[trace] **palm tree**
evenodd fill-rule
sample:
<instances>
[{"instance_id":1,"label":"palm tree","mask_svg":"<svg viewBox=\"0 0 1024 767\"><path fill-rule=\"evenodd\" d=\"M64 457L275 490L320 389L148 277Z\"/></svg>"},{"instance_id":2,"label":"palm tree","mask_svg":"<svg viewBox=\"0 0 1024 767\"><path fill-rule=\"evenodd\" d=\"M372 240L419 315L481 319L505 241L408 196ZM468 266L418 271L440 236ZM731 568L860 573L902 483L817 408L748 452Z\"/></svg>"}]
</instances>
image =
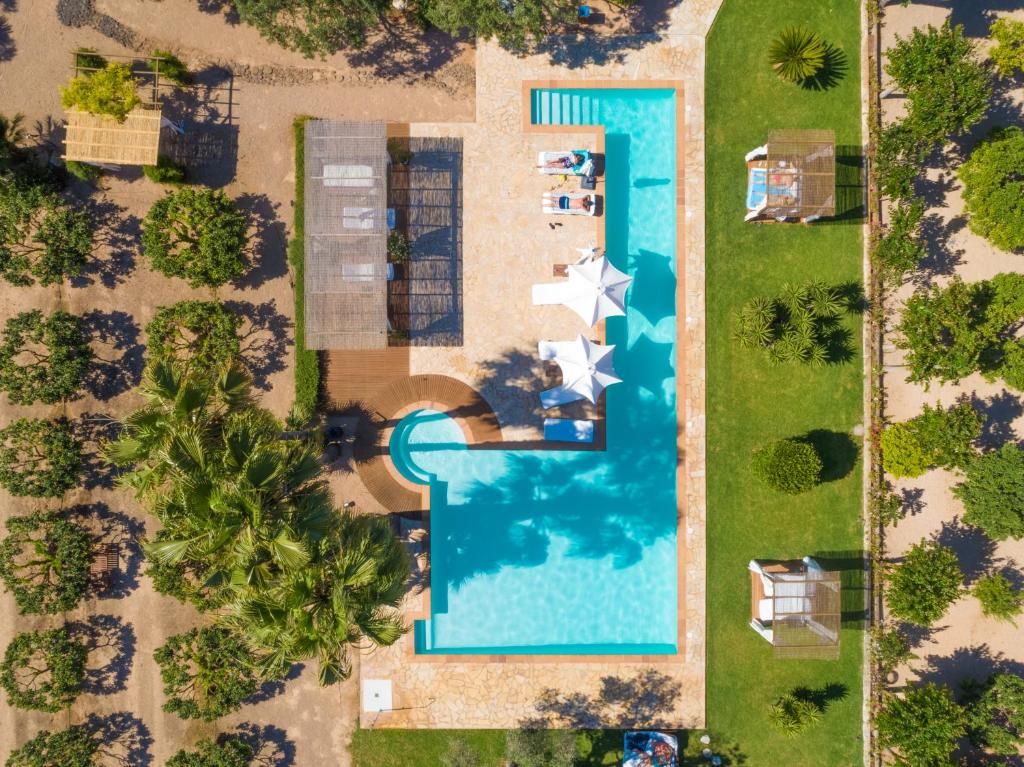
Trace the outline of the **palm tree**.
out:
<instances>
[{"instance_id":1,"label":"palm tree","mask_svg":"<svg viewBox=\"0 0 1024 767\"><path fill-rule=\"evenodd\" d=\"M376 646L389 646L407 631L398 610L409 574L409 564L405 553L383 516L345 514L341 515L337 538L317 563L293 572L288 579L273 589L246 594L231 607L228 625L249 638L255 649L265 652L266 673L271 674L301 660L318 658L320 684L327 685L345 679L351 674L348 646L358 646L363 639Z\"/></svg>"},{"instance_id":2,"label":"palm tree","mask_svg":"<svg viewBox=\"0 0 1024 767\"><path fill-rule=\"evenodd\" d=\"M785 29L772 43L769 49L769 62L778 75L787 82L800 83L809 80L819 73L824 66L828 51L826 44L816 33L801 27L792 26Z\"/></svg>"}]
</instances>

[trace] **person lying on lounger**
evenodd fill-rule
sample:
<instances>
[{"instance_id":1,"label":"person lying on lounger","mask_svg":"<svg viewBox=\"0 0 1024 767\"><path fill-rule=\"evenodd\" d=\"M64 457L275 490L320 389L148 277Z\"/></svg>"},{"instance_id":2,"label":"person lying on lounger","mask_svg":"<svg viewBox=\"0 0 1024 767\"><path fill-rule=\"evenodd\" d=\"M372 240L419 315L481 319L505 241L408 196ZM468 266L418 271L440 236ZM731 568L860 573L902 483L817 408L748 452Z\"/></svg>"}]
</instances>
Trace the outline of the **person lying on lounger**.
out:
<instances>
[{"instance_id":1,"label":"person lying on lounger","mask_svg":"<svg viewBox=\"0 0 1024 767\"><path fill-rule=\"evenodd\" d=\"M592 200L589 196L579 197L571 197L568 195L560 195L557 199L559 209L566 210L583 210L589 212L592 204Z\"/></svg>"},{"instance_id":2,"label":"person lying on lounger","mask_svg":"<svg viewBox=\"0 0 1024 767\"><path fill-rule=\"evenodd\" d=\"M576 153L572 153L559 156L544 162L540 167L547 169L557 169L572 170L583 165L586 159L583 155Z\"/></svg>"}]
</instances>

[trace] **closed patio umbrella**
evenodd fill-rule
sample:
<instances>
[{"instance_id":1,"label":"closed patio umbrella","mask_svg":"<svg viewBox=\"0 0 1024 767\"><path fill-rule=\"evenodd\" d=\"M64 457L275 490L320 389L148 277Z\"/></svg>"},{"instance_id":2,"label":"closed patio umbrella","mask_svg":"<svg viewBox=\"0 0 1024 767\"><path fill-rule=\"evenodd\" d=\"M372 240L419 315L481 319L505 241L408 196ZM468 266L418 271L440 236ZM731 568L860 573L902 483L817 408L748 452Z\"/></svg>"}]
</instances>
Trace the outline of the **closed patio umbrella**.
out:
<instances>
[{"instance_id":1,"label":"closed patio umbrella","mask_svg":"<svg viewBox=\"0 0 1024 767\"><path fill-rule=\"evenodd\" d=\"M552 407L579 399L586 399L592 403L596 402L605 388L621 381L614 368L613 359L614 345L601 345L592 343L580 334L574 341L558 345L558 355L553 359L561 369L563 380L562 385L541 393L541 400L544 407Z\"/></svg>"},{"instance_id":2,"label":"closed patio umbrella","mask_svg":"<svg viewBox=\"0 0 1024 767\"><path fill-rule=\"evenodd\" d=\"M591 326L608 316L620 316L625 314L625 293L632 281L631 277L615 268L604 255L585 262L568 266L568 277L566 281L533 286L534 304L563 304L577 313Z\"/></svg>"}]
</instances>

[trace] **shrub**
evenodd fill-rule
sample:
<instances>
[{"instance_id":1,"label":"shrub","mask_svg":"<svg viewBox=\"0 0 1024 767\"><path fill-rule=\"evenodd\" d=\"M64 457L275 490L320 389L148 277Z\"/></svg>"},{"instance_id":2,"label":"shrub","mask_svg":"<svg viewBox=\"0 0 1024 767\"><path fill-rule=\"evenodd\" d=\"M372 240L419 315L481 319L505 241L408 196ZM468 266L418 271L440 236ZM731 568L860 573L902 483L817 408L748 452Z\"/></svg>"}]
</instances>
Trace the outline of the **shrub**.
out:
<instances>
[{"instance_id":1,"label":"shrub","mask_svg":"<svg viewBox=\"0 0 1024 767\"><path fill-rule=\"evenodd\" d=\"M28 286L38 282L45 286L62 283L66 276L77 276L81 274L92 251L92 230L88 216L83 210L74 210L63 204L58 195L38 179L22 174L9 174L0 178L0 276L15 286Z\"/></svg>"},{"instance_id":2,"label":"shrub","mask_svg":"<svg viewBox=\"0 0 1024 767\"><path fill-rule=\"evenodd\" d=\"M878 240L875 250L882 278L890 285L897 286L901 284L905 274L914 270L926 254L926 248L919 235L920 225L924 210L924 203L920 199L909 203L901 203L890 208L890 224L884 235Z\"/></svg>"},{"instance_id":3,"label":"shrub","mask_svg":"<svg viewBox=\"0 0 1024 767\"><path fill-rule=\"evenodd\" d=\"M254 755L253 749L241 738L237 736L220 737L216 742L209 739L203 739L198 742L193 751L180 750L167 761L166 767L248 767Z\"/></svg>"},{"instance_id":4,"label":"shrub","mask_svg":"<svg viewBox=\"0 0 1024 767\"><path fill-rule=\"evenodd\" d=\"M387 244L388 256L392 262L399 263L406 261L410 257L411 251L411 246L407 238L402 234L396 231L392 231L389 235Z\"/></svg>"},{"instance_id":5,"label":"shrub","mask_svg":"<svg viewBox=\"0 0 1024 767\"><path fill-rule=\"evenodd\" d=\"M84 644L72 639L64 627L50 630L25 632L17 635L7 647L0 673L0 684L7 693L11 705L22 709L43 711L54 713L70 705L81 691L88 651Z\"/></svg>"},{"instance_id":6,"label":"shrub","mask_svg":"<svg viewBox=\"0 0 1024 767\"><path fill-rule=\"evenodd\" d=\"M985 377L991 378L1001 377L1009 387L1024 392L1024 340L1008 340L1002 347L1002 355L998 367Z\"/></svg>"},{"instance_id":7,"label":"shrub","mask_svg":"<svg viewBox=\"0 0 1024 767\"><path fill-rule=\"evenodd\" d=\"M954 494L962 500L965 510L963 521L967 524L981 528L994 540L1019 539L1024 537L1024 451L1015 444L1005 444L999 450L978 456L967 467L964 481L954 487Z\"/></svg>"},{"instance_id":8,"label":"shrub","mask_svg":"<svg viewBox=\"0 0 1024 767\"><path fill-rule=\"evenodd\" d=\"M825 64L827 53L827 47L823 40L815 33L802 27L792 26L783 30L771 43L768 56L769 62L776 74L785 81L793 83L801 83L811 79L821 71Z\"/></svg>"},{"instance_id":9,"label":"shrub","mask_svg":"<svg viewBox=\"0 0 1024 767\"><path fill-rule=\"evenodd\" d=\"M153 166L149 165L143 167L143 173L147 178L156 183L176 185L182 184L186 179L186 173L185 166L175 161L171 158L165 155L159 155L157 165Z\"/></svg>"},{"instance_id":10,"label":"shrub","mask_svg":"<svg viewBox=\"0 0 1024 767\"><path fill-rule=\"evenodd\" d=\"M881 193L888 198L896 200L908 200L914 197L914 183L921 173L921 166L929 150L928 145L916 135L911 125L906 120L891 124L880 131L877 137L875 160L876 177Z\"/></svg>"},{"instance_id":11,"label":"shrub","mask_svg":"<svg viewBox=\"0 0 1024 767\"><path fill-rule=\"evenodd\" d=\"M984 66L975 59L975 43L964 36L962 25L951 26L948 21L938 28L929 25L926 30L915 28L909 38L899 39L889 50L886 71L906 95L908 102L908 124L915 134L929 145L944 141L951 136L963 135L983 118L987 110L992 88L991 79Z\"/></svg>"},{"instance_id":12,"label":"shrub","mask_svg":"<svg viewBox=\"0 0 1024 767\"><path fill-rule=\"evenodd\" d=\"M79 109L91 114L110 116L122 123L131 111L141 104L141 100L136 92L136 84L129 66L122 64L108 63L105 67L86 76L79 75L72 79L67 87L61 87L62 104L65 109Z\"/></svg>"},{"instance_id":13,"label":"shrub","mask_svg":"<svg viewBox=\"0 0 1024 767\"><path fill-rule=\"evenodd\" d=\"M90 48L80 47L75 52L75 59L76 67L92 70L99 70L103 69L108 65L108 61L94 49Z\"/></svg>"},{"instance_id":14,"label":"shrub","mask_svg":"<svg viewBox=\"0 0 1024 767\"><path fill-rule=\"evenodd\" d=\"M519 767L572 767L576 762L576 733L569 730L543 729L511 729L506 734L506 758Z\"/></svg>"},{"instance_id":15,"label":"shrub","mask_svg":"<svg viewBox=\"0 0 1024 767\"><path fill-rule=\"evenodd\" d=\"M81 599L88 586L90 558L88 533L79 526L64 520L52 513L38 512L28 516L11 518L7 522L8 535L0 542L0 578L13 595L21 613L35 613L54 614L73 609Z\"/></svg>"},{"instance_id":16,"label":"shrub","mask_svg":"<svg viewBox=\"0 0 1024 767\"><path fill-rule=\"evenodd\" d=\"M92 362L93 354L79 318L62 311L57 311L47 317L37 309L12 316L6 323L0 349L0 390L6 391L12 404L29 405L39 401L45 404L54 404L73 397L83 384Z\"/></svg>"},{"instance_id":17,"label":"shrub","mask_svg":"<svg viewBox=\"0 0 1024 767\"><path fill-rule=\"evenodd\" d=\"M103 171L99 166L88 163L71 160L65 160L65 169L73 176L83 181L91 182L97 180L102 177Z\"/></svg>"},{"instance_id":18,"label":"shrub","mask_svg":"<svg viewBox=\"0 0 1024 767\"><path fill-rule=\"evenodd\" d=\"M1020 747L1024 742L1024 679L1012 673L996 673L988 680L983 691L969 707L969 736L976 747L988 749L999 755L1016 756Z\"/></svg>"},{"instance_id":19,"label":"shrub","mask_svg":"<svg viewBox=\"0 0 1024 767\"><path fill-rule=\"evenodd\" d=\"M871 655L883 675L890 673L898 666L918 657L912 653L910 640L904 633L895 628L884 629L879 627L872 630Z\"/></svg>"},{"instance_id":20,"label":"shrub","mask_svg":"<svg viewBox=\"0 0 1024 767\"><path fill-rule=\"evenodd\" d=\"M893 567L887 578L886 596L890 611L893 615L922 626L928 626L943 615L951 604L960 596L963 576L954 550L936 543L922 540L908 551L900 564Z\"/></svg>"},{"instance_id":21,"label":"shrub","mask_svg":"<svg viewBox=\"0 0 1024 767\"><path fill-rule=\"evenodd\" d=\"M159 72L162 77L175 84L181 86L187 86L192 84L193 80L192 75L179 58L169 51L161 50L154 50L151 57L163 59L158 64Z\"/></svg>"},{"instance_id":22,"label":"shrub","mask_svg":"<svg viewBox=\"0 0 1024 767\"><path fill-rule=\"evenodd\" d=\"M150 359L165 358L174 358L191 368L215 374L222 370L227 362L240 354L239 318L218 301L204 301L188 300L160 308L146 327L148 340L147 351Z\"/></svg>"},{"instance_id":23,"label":"shrub","mask_svg":"<svg viewBox=\"0 0 1024 767\"><path fill-rule=\"evenodd\" d=\"M53 732L44 730L18 748L12 751L6 762L4 767L99 767L104 762L99 757L102 746L101 740L84 726L73 726L61 731Z\"/></svg>"},{"instance_id":24,"label":"shrub","mask_svg":"<svg viewBox=\"0 0 1024 767\"><path fill-rule=\"evenodd\" d=\"M81 470L81 444L75 439L70 424L65 420L22 419L15 421L0 431L0 484L15 496L57 498L77 484Z\"/></svg>"},{"instance_id":25,"label":"shrub","mask_svg":"<svg viewBox=\"0 0 1024 767\"><path fill-rule=\"evenodd\" d=\"M990 37L995 44L990 50L989 54L997 72L1003 76L1010 77L1018 70L1024 70L1024 22L1001 16L990 25Z\"/></svg>"},{"instance_id":26,"label":"shrub","mask_svg":"<svg viewBox=\"0 0 1024 767\"><path fill-rule=\"evenodd\" d=\"M881 439L883 466L893 477L918 477L932 466L947 468L964 468L974 455L973 443L980 435L984 417L978 414L969 401L963 401L948 409L943 409L940 404L933 408L925 404L922 414L908 421L894 424L886 428Z\"/></svg>"},{"instance_id":27,"label":"shrub","mask_svg":"<svg viewBox=\"0 0 1024 767\"><path fill-rule=\"evenodd\" d=\"M778 491L790 494L797 494L808 491L821 482L822 461L813 445L794 439L783 439L769 444L756 451L753 456L752 468L756 476L770 487Z\"/></svg>"},{"instance_id":28,"label":"shrub","mask_svg":"<svg viewBox=\"0 0 1024 767\"><path fill-rule=\"evenodd\" d=\"M413 154L409 147L408 139L397 137L389 137L387 140L387 150L392 164L396 166L404 166L408 165L412 158Z\"/></svg>"},{"instance_id":29,"label":"shrub","mask_svg":"<svg viewBox=\"0 0 1024 767\"><path fill-rule=\"evenodd\" d=\"M1003 574L995 573L980 578L975 584L972 590L974 596L978 599L984 615L1016 625L1014 618L1021 612L1024 599L1014 588L1010 581Z\"/></svg>"},{"instance_id":30,"label":"shrub","mask_svg":"<svg viewBox=\"0 0 1024 767\"><path fill-rule=\"evenodd\" d=\"M891 526L896 527L903 517L905 503L901 496L891 491L890 486L886 483L884 488L872 490L871 498L873 509L877 517L878 522L887 527Z\"/></svg>"},{"instance_id":31,"label":"shrub","mask_svg":"<svg viewBox=\"0 0 1024 767\"><path fill-rule=\"evenodd\" d=\"M773 702L769 708L769 717L773 724L786 736L794 737L820 721L821 717L821 711L812 701L799 697L792 693L785 693Z\"/></svg>"},{"instance_id":32,"label":"shrub","mask_svg":"<svg viewBox=\"0 0 1024 767\"><path fill-rule=\"evenodd\" d=\"M245 217L224 194L218 191L186 187L170 193L155 203L145 217L142 234L143 250L155 269L168 276L183 277L194 287L217 287L242 275L246 267L247 225Z\"/></svg>"},{"instance_id":33,"label":"shrub","mask_svg":"<svg viewBox=\"0 0 1024 767\"><path fill-rule=\"evenodd\" d=\"M948 688L928 684L923 686L907 688L902 698L892 695L887 696L884 706L876 715L876 725L881 745L898 751L903 763L910 767L933 767L950 764L949 758L959 739L965 735L967 730L967 718L965 712L954 700Z\"/></svg>"},{"instance_id":34,"label":"shrub","mask_svg":"<svg viewBox=\"0 0 1024 767\"><path fill-rule=\"evenodd\" d=\"M1024 131L1016 127L995 129L982 141L976 145L967 161L960 166L958 174L963 184L963 193L970 229L1003 250L1016 251L1024 248L1024 171Z\"/></svg>"},{"instance_id":35,"label":"shrub","mask_svg":"<svg viewBox=\"0 0 1024 767\"><path fill-rule=\"evenodd\" d=\"M771 299L759 297L748 302L737 315L736 339L744 348L759 348L766 351L771 362L800 362L820 366L848 354L847 335L839 324L839 317L844 307L839 291L822 283L811 282L803 285L786 285L781 296Z\"/></svg>"},{"instance_id":36,"label":"shrub","mask_svg":"<svg viewBox=\"0 0 1024 767\"><path fill-rule=\"evenodd\" d=\"M239 635L222 628L194 628L187 632L170 637L166 643L155 651L154 658L159 666L167 700L162 710L179 715L182 719L198 719L211 721L238 710L245 699L256 693L260 683L254 668L252 653Z\"/></svg>"}]
</instances>

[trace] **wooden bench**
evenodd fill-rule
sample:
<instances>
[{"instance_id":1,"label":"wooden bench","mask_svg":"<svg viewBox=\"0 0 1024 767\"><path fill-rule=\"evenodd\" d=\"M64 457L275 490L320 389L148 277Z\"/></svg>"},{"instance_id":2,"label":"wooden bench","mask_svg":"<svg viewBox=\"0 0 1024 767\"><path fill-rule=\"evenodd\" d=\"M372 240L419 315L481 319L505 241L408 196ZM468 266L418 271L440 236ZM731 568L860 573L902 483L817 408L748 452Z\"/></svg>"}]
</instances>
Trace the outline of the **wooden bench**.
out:
<instances>
[{"instance_id":1,"label":"wooden bench","mask_svg":"<svg viewBox=\"0 0 1024 767\"><path fill-rule=\"evenodd\" d=\"M97 548L90 565L90 575L103 590L108 590L111 585L113 574L119 571L120 559L118 545L113 543L102 544Z\"/></svg>"}]
</instances>

